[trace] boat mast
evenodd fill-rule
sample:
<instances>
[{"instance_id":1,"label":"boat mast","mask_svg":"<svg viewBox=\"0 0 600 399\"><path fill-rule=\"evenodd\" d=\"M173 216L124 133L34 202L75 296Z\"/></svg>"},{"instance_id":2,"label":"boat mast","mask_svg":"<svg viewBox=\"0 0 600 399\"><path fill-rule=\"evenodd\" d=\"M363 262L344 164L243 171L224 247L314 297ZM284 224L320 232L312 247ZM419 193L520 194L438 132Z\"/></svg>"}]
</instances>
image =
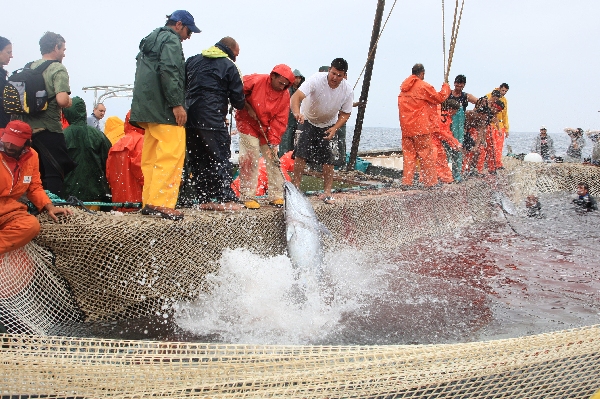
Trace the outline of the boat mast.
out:
<instances>
[{"instance_id":1,"label":"boat mast","mask_svg":"<svg viewBox=\"0 0 600 399\"><path fill-rule=\"evenodd\" d=\"M368 95L374 62L378 38L380 33L382 17L386 0L378 0L376 12L373 27L371 40L369 48L368 58L366 66L362 89L359 101L363 103L367 102ZM364 107L359 107L358 110L354 133L351 149L349 162L347 168L348 171L354 170L356 161L364 117L366 106Z\"/></svg>"}]
</instances>

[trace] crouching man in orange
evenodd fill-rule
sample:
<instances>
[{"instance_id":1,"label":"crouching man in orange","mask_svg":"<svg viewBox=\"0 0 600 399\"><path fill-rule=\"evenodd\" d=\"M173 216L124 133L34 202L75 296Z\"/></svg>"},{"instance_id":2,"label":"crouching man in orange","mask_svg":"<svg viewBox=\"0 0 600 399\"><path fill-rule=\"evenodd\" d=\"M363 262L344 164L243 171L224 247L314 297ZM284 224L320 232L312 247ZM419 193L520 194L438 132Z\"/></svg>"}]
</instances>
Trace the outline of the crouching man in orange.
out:
<instances>
[{"instance_id":1,"label":"crouching man in orange","mask_svg":"<svg viewBox=\"0 0 600 399\"><path fill-rule=\"evenodd\" d=\"M70 210L56 207L51 203L42 186L39 169L39 161L37 152L31 148L32 129L27 123L20 121L10 121L5 129L0 129L0 255L24 246L34 238L40 231L40 225L36 217L29 214L26 205L18 201L23 194L41 211L46 211L54 221L58 221L57 214L69 215L73 213Z\"/></svg>"}]
</instances>

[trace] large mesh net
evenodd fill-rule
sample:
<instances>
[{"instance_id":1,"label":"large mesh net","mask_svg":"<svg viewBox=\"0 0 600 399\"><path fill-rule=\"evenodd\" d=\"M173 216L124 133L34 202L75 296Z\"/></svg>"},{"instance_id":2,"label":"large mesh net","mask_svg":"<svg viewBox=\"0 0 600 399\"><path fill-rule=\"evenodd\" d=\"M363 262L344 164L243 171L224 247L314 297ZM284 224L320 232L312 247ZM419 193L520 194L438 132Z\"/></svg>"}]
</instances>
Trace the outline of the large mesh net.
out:
<instances>
[{"instance_id":1,"label":"large mesh net","mask_svg":"<svg viewBox=\"0 0 600 399\"><path fill-rule=\"evenodd\" d=\"M73 217L56 224L40 216L42 231L35 241L22 249L0 257L0 320L12 335L5 335L0 356L0 393L10 395L65 397L278 397L321 398L454 397L589 398L600 386L600 325L514 339L446 345L354 346L261 346L52 337L62 324L85 321L129 319L167 313L175 301L193 299L206 288L205 276L216 270L224 248L245 248L257 254L272 255L285 253L284 219L280 210L264 208L254 212L221 213L187 210L184 221L173 222L136 215L90 214L76 209ZM338 245L374 249L391 249L420 238L441 236L464 226L485 221L498 211L492 205L493 194L500 191L517 203L530 194L573 192L579 182L589 183L592 194L600 193L598 168L580 165L534 164L506 158L505 168L493 179L476 179L430 191L400 191L390 188L348 193L333 207L312 201L317 215L335 236L325 243L329 249Z\"/></svg>"}]
</instances>

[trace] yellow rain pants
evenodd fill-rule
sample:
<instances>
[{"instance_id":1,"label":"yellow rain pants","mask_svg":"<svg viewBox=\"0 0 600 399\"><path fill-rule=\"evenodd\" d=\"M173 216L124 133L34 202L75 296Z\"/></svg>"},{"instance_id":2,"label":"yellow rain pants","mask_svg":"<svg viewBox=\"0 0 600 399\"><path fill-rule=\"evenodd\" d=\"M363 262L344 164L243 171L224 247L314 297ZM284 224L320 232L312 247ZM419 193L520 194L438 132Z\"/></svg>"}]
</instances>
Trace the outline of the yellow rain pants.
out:
<instances>
[{"instance_id":1,"label":"yellow rain pants","mask_svg":"<svg viewBox=\"0 0 600 399\"><path fill-rule=\"evenodd\" d=\"M180 186L185 154L186 141L185 136L185 128L173 125L150 123L138 123L145 131L141 163L141 167L144 178L144 184L142 194L143 205L161 206L174 209L176 204Z\"/></svg>"}]
</instances>

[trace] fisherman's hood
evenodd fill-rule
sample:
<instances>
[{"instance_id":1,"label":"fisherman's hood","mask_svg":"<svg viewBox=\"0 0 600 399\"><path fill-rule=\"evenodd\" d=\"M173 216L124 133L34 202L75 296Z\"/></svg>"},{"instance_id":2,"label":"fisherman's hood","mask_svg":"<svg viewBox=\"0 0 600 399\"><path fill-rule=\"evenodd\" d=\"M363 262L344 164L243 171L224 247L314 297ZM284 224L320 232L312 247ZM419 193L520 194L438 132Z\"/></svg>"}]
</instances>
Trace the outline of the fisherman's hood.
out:
<instances>
[{"instance_id":1,"label":"fisherman's hood","mask_svg":"<svg viewBox=\"0 0 600 399\"><path fill-rule=\"evenodd\" d=\"M298 76L301 77L301 85L305 80L306 79L305 77L298 69L294 69L293 73L295 78L296 77Z\"/></svg>"},{"instance_id":2,"label":"fisherman's hood","mask_svg":"<svg viewBox=\"0 0 600 399\"><path fill-rule=\"evenodd\" d=\"M66 119L69 123L69 125L87 125L87 115L86 106L84 100L77 96L72 98L72 103L71 107L63 109L63 113Z\"/></svg>"},{"instance_id":3,"label":"fisherman's hood","mask_svg":"<svg viewBox=\"0 0 600 399\"><path fill-rule=\"evenodd\" d=\"M142 39L140 43L139 48L142 53L150 53L153 49L156 44L158 37L161 32L168 32L178 36L176 32L170 27L161 27L154 30L149 35Z\"/></svg>"},{"instance_id":4,"label":"fisherman's hood","mask_svg":"<svg viewBox=\"0 0 600 399\"><path fill-rule=\"evenodd\" d=\"M415 84L419 81L420 81L419 77L415 75L412 75L405 79L401 86L401 92L406 92L410 91Z\"/></svg>"},{"instance_id":5,"label":"fisherman's hood","mask_svg":"<svg viewBox=\"0 0 600 399\"><path fill-rule=\"evenodd\" d=\"M141 128L137 127L136 127L129 122L130 118L131 110L127 113L124 123L124 133L127 135L135 132L143 135L145 132L145 130Z\"/></svg>"},{"instance_id":6,"label":"fisherman's hood","mask_svg":"<svg viewBox=\"0 0 600 399\"><path fill-rule=\"evenodd\" d=\"M290 83L290 85L293 84L293 83L295 79L295 75L292 71L290 67L284 64L280 64L275 66L271 72L272 73L276 73L282 76L287 79Z\"/></svg>"},{"instance_id":7,"label":"fisherman's hood","mask_svg":"<svg viewBox=\"0 0 600 399\"><path fill-rule=\"evenodd\" d=\"M227 57L235 62L236 58L231 49L224 45L220 43L216 43L215 45L207 49L202 51L202 56L208 58L223 58Z\"/></svg>"}]
</instances>

